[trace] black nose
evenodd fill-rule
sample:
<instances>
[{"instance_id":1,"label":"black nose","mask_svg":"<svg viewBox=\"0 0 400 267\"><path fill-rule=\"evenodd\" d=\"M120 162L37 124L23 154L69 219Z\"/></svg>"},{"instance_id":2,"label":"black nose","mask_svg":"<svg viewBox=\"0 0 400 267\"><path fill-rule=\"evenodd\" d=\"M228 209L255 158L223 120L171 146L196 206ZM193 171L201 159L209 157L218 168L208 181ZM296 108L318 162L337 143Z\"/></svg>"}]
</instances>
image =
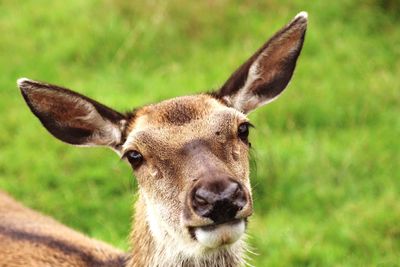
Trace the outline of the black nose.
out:
<instances>
[{"instance_id":1,"label":"black nose","mask_svg":"<svg viewBox=\"0 0 400 267\"><path fill-rule=\"evenodd\" d=\"M228 222L234 219L238 211L243 209L247 202L246 194L241 185L237 182L230 179L226 178L224 179L200 181L193 190L191 195L192 197L191 202L193 210L200 216L212 219L217 224Z\"/></svg>"}]
</instances>

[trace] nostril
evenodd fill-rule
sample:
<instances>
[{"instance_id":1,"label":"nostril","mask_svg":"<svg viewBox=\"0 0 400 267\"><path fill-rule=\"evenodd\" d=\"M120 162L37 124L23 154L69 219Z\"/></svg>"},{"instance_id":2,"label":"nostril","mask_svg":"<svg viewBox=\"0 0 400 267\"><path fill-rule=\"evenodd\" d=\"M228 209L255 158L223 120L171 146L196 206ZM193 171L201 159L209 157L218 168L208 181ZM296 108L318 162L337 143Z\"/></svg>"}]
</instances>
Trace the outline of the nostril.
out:
<instances>
[{"instance_id":1,"label":"nostril","mask_svg":"<svg viewBox=\"0 0 400 267\"><path fill-rule=\"evenodd\" d=\"M242 197L243 193L242 189L238 186L237 185L235 192L234 190L233 198L234 200L238 199Z\"/></svg>"},{"instance_id":2,"label":"nostril","mask_svg":"<svg viewBox=\"0 0 400 267\"><path fill-rule=\"evenodd\" d=\"M195 190L192 195L192 207L196 213L200 215L201 216L205 216L209 211L212 207L212 205L208 199L207 198L207 192L200 188L196 190Z\"/></svg>"},{"instance_id":3,"label":"nostril","mask_svg":"<svg viewBox=\"0 0 400 267\"><path fill-rule=\"evenodd\" d=\"M236 188L234 192L232 193L231 198L232 203L236 206L238 210L242 210L246 204L247 200L246 199L245 193L242 187L238 184L236 184Z\"/></svg>"},{"instance_id":4,"label":"nostril","mask_svg":"<svg viewBox=\"0 0 400 267\"><path fill-rule=\"evenodd\" d=\"M194 197L194 201L197 205L202 206L204 206L209 204L206 199L205 199L197 194L196 193Z\"/></svg>"}]
</instances>

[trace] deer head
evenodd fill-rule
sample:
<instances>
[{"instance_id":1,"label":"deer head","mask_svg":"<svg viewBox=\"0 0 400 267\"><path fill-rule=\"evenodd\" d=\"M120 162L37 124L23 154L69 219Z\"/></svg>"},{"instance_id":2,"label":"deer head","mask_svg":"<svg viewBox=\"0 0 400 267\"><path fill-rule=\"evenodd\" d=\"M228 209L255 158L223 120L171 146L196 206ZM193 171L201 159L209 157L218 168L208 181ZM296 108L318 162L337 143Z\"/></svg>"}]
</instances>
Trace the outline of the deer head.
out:
<instances>
[{"instance_id":1,"label":"deer head","mask_svg":"<svg viewBox=\"0 0 400 267\"><path fill-rule=\"evenodd\" d=\"M128 114L119 113L93 100L64 88L27 79L18 79L18 84L29 107L49 132L57 138L67 143L80 146L109 146L132 166L139 185L140 203L139 208L144 216L135 217L148 229L154 243L164 243L168 240L174 240L174 249L189 255L196 255L209 251L217 251L239 244L245 231L247 218L253 213L248 161L249 143L248 136L251 125L246 115L257 108L271 102L279 96L290 81L303 44L307 23L307 14L303 11L278 32L241 66L236 70L219 90L215 92L175 98L139 108Z\"/></svg>"}]
</instances>

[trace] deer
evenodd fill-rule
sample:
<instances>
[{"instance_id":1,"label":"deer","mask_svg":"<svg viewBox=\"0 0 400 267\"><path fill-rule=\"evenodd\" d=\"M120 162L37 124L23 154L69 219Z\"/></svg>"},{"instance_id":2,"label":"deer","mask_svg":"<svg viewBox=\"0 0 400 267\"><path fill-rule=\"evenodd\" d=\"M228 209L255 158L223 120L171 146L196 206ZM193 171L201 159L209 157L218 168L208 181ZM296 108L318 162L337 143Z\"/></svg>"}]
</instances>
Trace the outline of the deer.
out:
<instances>
[{"instance_id":1,"label":"deer","mask_svg":"<svg viewBox=\"0 0 400 267\"><path fill-rule=\"evenodd\" d=\"M277 32L231 75L220 88L212 92L177 97L137 108L130 112L121 113L83 95L62 87L25 78L18 79L17 84L28 107L50 134L63 142L77 146L100 146L109 147L131 166L138 183L138 198L134 206L134 220L129 241L130 249L125 252L71 229L52 218L24 206L5 193L0 191L0 266L120 266L133 267L152 266L169 267L176 266L195 267L246 266L247 250L246 233L249 219L253 212L253 199L250 181L249 152L250 148L249 131L252 125L247 116L250 112L275 100L286 88L294 72L297 61L303 46L308 20L307 12L301 12Z\"/></svg>"}]
</instances>

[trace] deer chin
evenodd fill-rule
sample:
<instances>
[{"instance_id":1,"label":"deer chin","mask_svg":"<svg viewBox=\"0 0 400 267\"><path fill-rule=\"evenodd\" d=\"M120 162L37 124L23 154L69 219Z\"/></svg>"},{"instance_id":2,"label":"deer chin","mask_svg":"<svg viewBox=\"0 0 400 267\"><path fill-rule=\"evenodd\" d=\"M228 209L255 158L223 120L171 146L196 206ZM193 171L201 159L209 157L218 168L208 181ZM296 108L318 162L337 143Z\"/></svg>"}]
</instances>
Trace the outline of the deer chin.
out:
<instances>
[{"instance_id":1,"label":"deer chin","mask_svg":"<svg viewBox=\"0 0 400 267\"><path fill-rule=\"evenodd\" d=\"M246 224L244 219L241 219L221 224L215 225L210 225L192 228L191 231L192 237L195 239L203 246L210 249L214 249L222 247L233 244L241 238L244 233L246 228Z\"/></svg>"}]
</instances>

